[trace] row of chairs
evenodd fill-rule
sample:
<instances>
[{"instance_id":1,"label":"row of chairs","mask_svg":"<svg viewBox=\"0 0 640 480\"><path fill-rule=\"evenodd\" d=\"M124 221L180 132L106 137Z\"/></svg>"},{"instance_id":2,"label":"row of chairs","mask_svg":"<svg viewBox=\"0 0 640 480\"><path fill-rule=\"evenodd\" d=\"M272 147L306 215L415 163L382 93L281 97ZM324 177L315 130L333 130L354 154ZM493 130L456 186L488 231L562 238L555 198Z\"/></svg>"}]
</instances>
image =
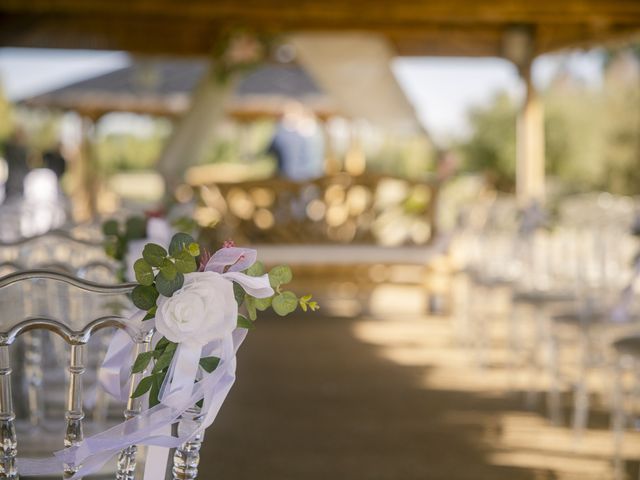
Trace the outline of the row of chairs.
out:
<instances>
[{"instance_id":1,"label":"row of chairs","mask_svg":"<svg viewBox=\"0 0 640 480\"><path fill-rule=\"evenodd\" d=\"M529 213L519 214L513 199L497 197L476 206L459 238L460 250L468 255L458 276L456 326L459 340L472 351L474 361L479 368L491 367L492 326L499 322L507 352L504 359L513 391L524 391L525 404L533 409L544 395L549 421L559 425L569 421L573 429L576 443L580 442L588 426L594 399L600 400L609 407L615 445L613 461L617 478L623 478L624 467L621 454L623 431L634 423L633 395L640 399L640 387L629 388L629 382L638 379L640 358L640 317L634 295L640 285L636 278L640 272L640 265L634 257L639 246L631 230L637 210L633 199L601 194L579 196L563 201L553 222L538 215L538 225L526 225ZM565 418L565 398L570 398L570 419Z\"/></svg>"}]
</instances>

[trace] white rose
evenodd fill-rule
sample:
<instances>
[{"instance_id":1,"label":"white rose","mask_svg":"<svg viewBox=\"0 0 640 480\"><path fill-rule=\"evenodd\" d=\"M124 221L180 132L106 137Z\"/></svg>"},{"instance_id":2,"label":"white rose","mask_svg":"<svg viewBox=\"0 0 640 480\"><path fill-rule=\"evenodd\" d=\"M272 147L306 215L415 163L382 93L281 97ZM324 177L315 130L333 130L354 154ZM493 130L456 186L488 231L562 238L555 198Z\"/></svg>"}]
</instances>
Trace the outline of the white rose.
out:
<instances>
[{"instance_id":1,"label":"white rose","mask_svg":"<svg viewBox=\"0 0 640 480\"><path fill-rule=\"evenodd\" d=\"M224 278L221 274L214 272L186 273L183 287L175 292L171 297L160 296L157 303L157 310L155 318L157 331L171 341L178 343L183 342L203 346L212 341L222 339L236 328L237 323L238 309L234 296L232 282Z\"/></svg>"}]
</instances>

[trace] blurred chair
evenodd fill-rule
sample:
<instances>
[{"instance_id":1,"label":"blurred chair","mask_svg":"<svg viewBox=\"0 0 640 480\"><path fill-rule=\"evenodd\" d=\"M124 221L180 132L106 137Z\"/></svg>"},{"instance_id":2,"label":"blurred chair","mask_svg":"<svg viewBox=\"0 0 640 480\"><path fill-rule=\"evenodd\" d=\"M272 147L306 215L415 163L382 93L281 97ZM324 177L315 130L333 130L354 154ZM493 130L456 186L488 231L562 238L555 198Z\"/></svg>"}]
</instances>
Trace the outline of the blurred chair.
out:
<instances>
[{"instance_id":1,"label":"blurred chair","mask_svg":"<svg viewBox=\"0 0 640 480\"><path fill-rule=\"evenodd\" d=\"M620 339L613 343L612 347L615 357L613 368L614 386L612 408L612 426L614 437L614 471L616 480L621 480L625 479L624 466L624 461L622 453L623 435L626 428L631 427L637 430L639 426L640 412L638 408L638 401L640 397L640 332L635 335L630 335Z\"/></svg>"},{"instance_id":2,"label":"blurred chair","mask_svg":"<svg viewBox=\"0 0 640 480\"><path fill-rule=\"evenodd\" d=\"M33 268L37 265L50 264L58 264L70 268L75 269L92 261L102 261L107 259L101 239L88 238L86 233L82 236L77 236L64 230L52 230L43 234L31 237L25 237L10 241L0 241L0 262L15 262L26 268Z\"/></svg>"},{"instance_id":3,"label":"blurred chair","mask_svg":"<svg viewBox=\"0 0 640 480\"><path fill-rule=\"evenodd\" d=\"M466 237L463 247L469 250L466 256L466 266L458 281L457 300L458 310L455 317L459 340L463 345L472 347L475 365L482 368L487 366L490 361L486 358L491 346L494 322L503 318L506 312L504 299L516 278L518 266L513 262L516 245L516 207L513 197L504 196L490 199L470 209Z\"/></svg>"}]
</instances>

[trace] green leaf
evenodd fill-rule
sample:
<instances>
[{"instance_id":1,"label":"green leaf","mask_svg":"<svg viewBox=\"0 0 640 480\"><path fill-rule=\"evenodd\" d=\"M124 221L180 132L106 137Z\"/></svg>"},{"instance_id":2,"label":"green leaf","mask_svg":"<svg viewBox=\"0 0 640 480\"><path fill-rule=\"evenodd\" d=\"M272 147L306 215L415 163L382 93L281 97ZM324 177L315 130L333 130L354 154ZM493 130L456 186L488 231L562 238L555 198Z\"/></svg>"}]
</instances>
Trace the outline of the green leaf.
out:
<instances>
[{"instance_id":1,"label":"green leaf","mask_svg":"<svg viewBox=\"0 0 640 480\"><path fill-rule=\"evenodd\" d=\"M125 226L125 237L130 240L135 239L141 239L146 237L146 218L138 216L134 216L127 219Z\"/></svg>"},{"instance_id":2,"label":"green leaf","mask_svg":"<svg viewBox=\"0 0 640 480\"><path fill-rule=\"evenodd\" d=\"M154 351L158 353L155 357L159 357L166 347L172 343L166 337L162 337L157 343L155 348Z\"/></svg>"},{"instance_id":3,"label":"green leaf","mask_svg":"<svg viewBox=\"0 0 640 480\"><path fill-rule=\"evenodd\" d=\"M247 275L256 277L259 276L263 275L265 272L264 266L262 262L257 261L247 269L246 272Z\"/></svg>"},{"instance_id":4,"label":"green leaf","mask_svg":"<svg viewBox=\"0 0 640 480\"><path fill-rule=\"evenodd\" d=\"M240 328L250 329L254 328L254 326L253 322L242 315L238 315L237 322L237 327Z\"/></svg>"},{"instance_id":5,"label":"green leaf","mask_svg":"<svg viewBox=\"0 0 640 480\"><path fill-rule=\"evenodd\" d=\"M103 223L102 227L102 231L105 236L117 236L119 232L119 226L117 221L112 219L107 221Z\"/></svg>"},{"instance_id":6,"label":"green leaf","mask_svg":"<svg viewBox=\"0 0 640 480\"><path fill-rule=\"evenodd\" d=\"M115 260L121 260L124 258L127 248L127 242L125 238L121 236L117 236L119 237L116 237L116 252L114 256Z\"/></svg>"},{"instance_id":7,"label":"green leaf","mask_svg":"<svg viewBox=\"0 0 640 480\"><path fill-rule=\"evenodd\" d=\"M118 240L116 239L110 240L112 239L107 239L104 244L105 252L109 257L116 259L118 259Z\"/></svg>"},{"instance_id":8,"label":"green leaf","mask_svg":"<svg viewBox=\"0 0 640 480\"><path fill-rule=\"evenodd\" d=\"M144 371L147 367L153 357L153 350L148 352L144 352L139 354L136 359L132 368L132 373L140 373Z\"/></svg>"},{"instance_id":9,"label":"green leaf","mask_svg":"<svg viewBox=\"0 0 640 480\"><path fill-rule=\"evenodd\" d=\"M299 299L299 304L303 311L306 312L309 310L314 311L318 309L319 307L318 303L315 301L311 301L313 295L309 294L304 296Z\"/></svg>"},{"instance_id":10,"label":"green leaf","mask_svg":"<svg viewBox=\"0 0 640 480\"><path fill-rule=\"evenodd\" d=\"M188 234L180 232L182 233L176 233L172 238L169 247L169 253L174 257L178 255L182 251L190 245L195 242L192 236Z\"/></svg>"},{"instance_id":11,"label":"green leaf","mask_svg":"<svg viewBox=\"0 0 640 480\"><path fill-rule=\"evenodd\" d=\"M156 301L158 297L158 291L152 286L138 285L133 289L132 294L132 300L135 306L142 310L146 311L152 309L156 305Z\"/></svg>"},{"instance_id":12,"label":"green leaf","mask_svg":"<svg viewBox=\"0 0 640 480\"><path fill-rule=\"evenodd\" d=\"M193 242L187 246L188 253L194 257L196 257L200 255L200 247L197 243Z\"/></svg>"},{"instance_id":13,"label":"green leaf","mask_svg":"<svg viewBox=\"0 0 640 480\"><path fill-rule=\"evenodd\" d=\"M191 232L197 229L198 225L196 221L192 218L187 216L183 216L176 219L172 222L172 226L173 226L175 230L182 232Z\"/></svg>"},{"instance_id":14,"label":"green leaf","mask_svg":"<svg viewBox=\"0 0 640 480\"><path fill-rule=\"evenodd\" d=\"M191 273L197 271L197 265L194 257L187 251L184 250L175 256L175 266L178 272L185 274L186 273Z\"/></svg>"},{"instance_id":15,"label":"green leaf","mask_svg":"<svg viewBox=\"0 0 640 480\"><path fill-rule=\"evenodd\" d=\"M208 373L210 373L214 371L217 367L220 361L221 360L217 357L212 356L210 357L204 357L200 359L200 366Z\"/></svg>"},{"instance_id":16,"label":"green leaf","mask_svg":"<svg viewBox=\"0 0 640 480\"><path fill-rule=\"evenodd\" d=\"M152 371L153 374L157 374L169 366L172 360L178 344L173 343L169 343L166 347L163 352L156 361L156 362Z\"/></svg>"},{"instance_id":17,"label":"green leaf","mask_svg":"<svg viewBox=\"0 0 640 480\"><path fill-rule=\"evenodd\" d=\"M163 372L152 376L153 380L150 392L149 399L149 407L154 407L160 403L158 398L161 386L163 382L167 372Z\"/></svg>"},{"instance_id":18,"label":"green leaf","mask_svg":"<svg viewBox=\"0 0 640 480\"><path fill-rule=\"evenodd\" d=\"M142 321L150 320L150 319L154 318L157 310L157 306L153 306L152 308L148 310L145 316L146 317L143 317Z\"/></svg>"},{"instance_id":19,"label":"green leaf","mask_svg":"<svg viewBox=\"0 0 640 480\"><path fill-rule=\"evenodd\" d=\"M171 280L167 279L161 272L156 277L156 287L159 293L167 297L171 297L175 291L179 290L183 286L184 280L184 275L181 273L177 273L175 277Z\"/></svg>"},{"instance_id":20,"label":"green leaf","mask_svg":"<svg viewBox=\"0 0 640 480\"><path fill-rule=\"evenodd\" d=\"M140 284L148 286L153 284L154 278L153 270L151 266L147 261L142 258L135 261L133 268L135 273L136 279Z\"/></svg>"},{"instance_id":21,"label":"green leaf","mask_svg":"<svg viewBox=\"0 0 640 480\"><path fill-rule=\"evenodd\" d=\"M154 381L154 376L148 376L141 379L136 388L130 398L135 398L139 397L143 395L150 390Z\"/></svg>"},{"instance_id":22,"label":"green leaf","mask_svg":"<svg viewBox=\"0 0 640 480\"><path fill-rule=\"evenodd\" d=\"M265 298L255 298L254 301L257 310L262 311L264 311L268 309L272 304L272 298L274 297L269 297Z\"/></svg>"},{"instance_id":23,"label":"green leaf","mask_svg":"<svg viewBox=\"0 0 640 480\"><path fill-rule=\"evenodd\" d=\"M162 275L168 280L173 281L178 271L175 265L169 258L165 258L164 262L160 267L160 271Z\"/></svg>"},{"instance_id":24,"label":"green leaf","mask_svg":"<svg viewBox=\"0 0 640 480\"><path fill-rule=\"evenodd\" d=\"M257 314L255 302L255 298L248 295L245 298L245 306L246 306L249 317L254 322L257 318Z\"/></svg>"},{"instance_id":25,"label":"green leaf","mask_svg":"<svg viewBox=\"0 0 640 480\"><path fill-rule=\"evenodd\" d=\"M280 316L284 316L296 310L298 304L298 300L295 294L289 291L285 291L277 295L273 299L272 306L274 311Z\"/></svg>"},{"instance_id":26,"label":"green leaf","mask_svg":"<svg viewBox=\"0 0 640 480\"><path fill-rule=\"evenodd\" d=\"M152 243L150 243L144 246L143 253L143 257L150 265L154 267L158 267L162 266L167 256L167 252L162 246Z\"/></svg>"},{"instance_id":27,"label":"green leaf","mask_svg":"<svg viewBox=\"0 0 640 480\"><path fill-rule=\"evenodd\" d=\"M234 296L237 303L239 307L244 301L246 294L244 290L238 283L234 282L233 281L233 286Z\"/></svg>"},{"instance_id":28,"label":"green leaf","mask_svg":"<svg viewBox=\"0 0 640 480\"><path fill-rule=\"evenodd\" d=\"M284 265L280 265L273 268L269 273L269 280L272 287L275 288L279 287L281 285L291 282L293 276L291 270L288 266Z\"/></svg>"}]
</instances>

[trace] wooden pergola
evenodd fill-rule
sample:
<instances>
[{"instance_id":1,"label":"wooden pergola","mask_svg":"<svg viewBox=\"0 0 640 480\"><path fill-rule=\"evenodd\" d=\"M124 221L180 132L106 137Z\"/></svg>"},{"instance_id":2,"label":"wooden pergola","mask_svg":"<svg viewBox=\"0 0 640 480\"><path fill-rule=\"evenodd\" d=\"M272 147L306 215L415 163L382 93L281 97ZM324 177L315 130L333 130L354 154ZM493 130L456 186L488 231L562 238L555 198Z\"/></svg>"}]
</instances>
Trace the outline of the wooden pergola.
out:
<instances>
[{"instance_id":1,"label":"wooden pergola","mask_svg":"<svg viewBox=\"0 0 640 480\"><path fill-rule=\"evenodd\" d=\"M233 26L273 32L324 31L365 31L379 33L390 39L399 55L508 56L505 40L514 27L528 29L535 39L532 54L539 54L570 46L579 46L623 36L637 31L640 25L640 2L633 0L389 0L248 0L241 2L229 0L58 0L3 0L0 4L0 45L31 47L86 48L184 55L209 53L212 41L221 29Z\"/></svg>"},{"instance_id":2,"label":"wooden pergola","mask_svg":"<svg viewBox=\"0 0 640 480\"><path fill-rule=\"evenodd\" d=\"M316 33L339 35L356 31L377 35L385 39L396 56L493 56L506 58L516 64L527 89L518 122L517 183L519 198L524 202L544 198L544 146L542 109L531 80L531 64L536 55L564 48L589 46L600 43L628 39L640 31L640 0L348 0L181 0L1 0L0 5L0 46L76 48L122 50L146 54L209 55L221 33L233 28L245 28L253 31L290 35Z\"/></svg>"}]
</instances>

